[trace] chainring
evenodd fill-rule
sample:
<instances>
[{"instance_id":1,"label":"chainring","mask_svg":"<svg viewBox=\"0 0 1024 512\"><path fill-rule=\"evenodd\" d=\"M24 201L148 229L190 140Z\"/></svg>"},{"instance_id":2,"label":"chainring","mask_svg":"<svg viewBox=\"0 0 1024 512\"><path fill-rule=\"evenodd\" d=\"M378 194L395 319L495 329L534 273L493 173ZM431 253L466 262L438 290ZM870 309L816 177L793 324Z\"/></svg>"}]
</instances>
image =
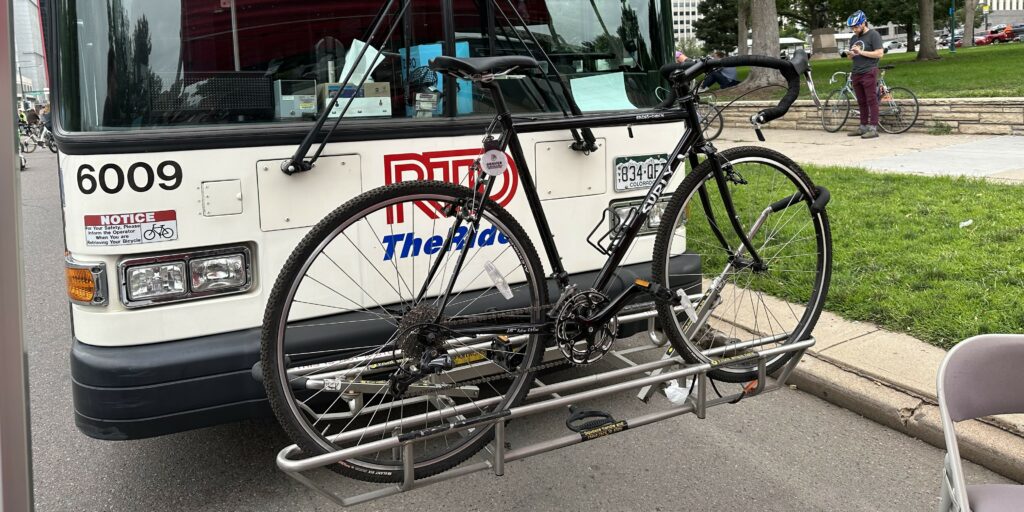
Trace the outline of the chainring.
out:
<instances>
[{"instance_id":1,"label":"chainring","mask_svg":"<svg viewBox=\"0 0 1024 512\"><path fill-rule=\"evenodd\" d=\"M580 320L591 316L608 304L609 300L607 296L592 289L579 292L566 299L561 305L555 320L555 337L557 345L564 357L571 362L578 365L589 364L601 359L609 350L617 335L617 325L614 321L599 327L586 327Z\"/></svg>"}]
</instances>

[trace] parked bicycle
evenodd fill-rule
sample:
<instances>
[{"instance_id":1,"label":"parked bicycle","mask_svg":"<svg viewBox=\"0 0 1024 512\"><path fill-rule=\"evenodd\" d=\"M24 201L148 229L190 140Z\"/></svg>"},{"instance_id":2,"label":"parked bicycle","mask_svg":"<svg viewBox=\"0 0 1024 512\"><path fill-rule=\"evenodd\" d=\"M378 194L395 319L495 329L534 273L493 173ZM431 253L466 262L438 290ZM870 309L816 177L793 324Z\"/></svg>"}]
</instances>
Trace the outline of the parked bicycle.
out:
<instances>
[{"instance_id":1,"label":"parked bicycle","mask_svg":"<svg viewBox=\"0 0 1024 512\"><path fill-rule=\"evenodd\" d=\"M40 125L39 132L40 130L39 137L44 145L53 153L57 153L58 149L57 148L56 142L52 132L44 125Z\"/></svg>"},{"instance_id":2,"label":"parked bicycle","mask_svg":"<svg viewBox=\"0 0 1024 512\"><path fill-rule=\"evenodd\" d=\"M44 146L48 148L51 152L56 153L57 149L56 143L52 134L46 127L40 124L35 125L19 124L19 133L20 145L24 153L31 153L35 151L37 147Z\"/></svg>"},{"instance_id":3,"label":"parked bicycle","mask_svg":"<svg viewBox=\"0 0 1024 512\"><path fill-rule=\"evenodd\" d=\"M174 230L162 224L154 224L151 228L143 232L143 238L148 241L152 241L156 238L165 239L169 239L174 237Z\"/></svg>"},{"instance_id":4,"label":"parked bicycle","mask_svg":"<svg viewBox=\"0 0 1024 512\"><path fill-rule=\"evenodd\" d=\"M716 95L711 92L706 91L702 92L698 92L698 98L696 107L701 126L706 140L711 141L716 139L721 133L724 127L724 117L722 114L722 109L718 107ZM659 101L665 101L670 93L668 90L662 87L658 87L656 91L656 95Z\"/></svg>"},{"instance_id":5,"label":"parked bicycle","mask_svg":"<svg viewBox=\"0 0 1024 512\"><path fill-rule=\"evenodd\" d=\"M751 117L754 129L785 114L797 97L806 62L755 56L702 59L688 65L670 64L661 69L673 92L662 107L635 112L546 119L514 119L497 84L514 70L533 72L539 64L529 56L462 58L441 56L429 63L433 70L478 83L489 92L497 113L484 135L481 155L462 185L434 180L394 183L362 193L334 210L307 233L283 266L271 293L263 323L260 373L276 416L306 457L360 446L369 452L330 466L346 476L373 482L407 482L447 471L479 452L494 436L496 423L524 400L538 371L569 362L581 366L602 359L617 338L616 315L636 299L654 301L664 333L685 362L703 367L719 381L745 383L778 369L794 354L781 350L758 357L750 347L783 347L808 339L822 309L830 281L832 243L825 207L829 197L791 158L760 146L715 150L701 127L695 79L721 67L758 66L780 70L789 87L780 103ZM686 120L686 127L643 199L596 247L607 259L590 287L570 284L518 134L574 129L583 131L580 150L597 147L587 128L661 123ZM525 194L551 272L517 219L491 198L498 176L513 172ZM661 212L652 251L652 280L621 281L616 273L657 207ZM311 171L320 151L307 159L318 125L281 169L288 173ZM708 349L724 340L731 347L725 355L708 355ZM542 364L542 355L549 346L562 354L558 359ZM688 173L672 191L669 182L689 162ZM361 340L355 348L343 340Z\"/></svg>"},{"instance_id":6,"label":"parked bicycle","mask_svg":"<svg viewBox=\"0 0 1024 512\"><path fill-rule=\"evenodd\" d=\"M713 141L722 133L724 126L724 120L722 115L722 111L717 105L717 98L714 93L708 92L699 93L696 107L705 139L709 141Z\"/></svg>"},{"instance_id":7,"label":"parked bicycle","mask_svg":"<svg viewBox=\"0 0 1024 512\"><path fill-rule=\"evenodd\" d=\"M919 114L919 103L915 94L905 87L889 87L885 82L885 72L894 68L893 64L879 67L880 71L876 93L879 101L879 125L883 131L892 134L902 133L910 129L915 123ZM856 100L852 87L852 73L838 71L831 76L829 83L833 84L843 79L845 83L842 87L831 92L826 99L821 111L821 122L824 129L829 132L836 132L842 129L851 114L859 116L859 110L851 107Z\"/></svg>"}]
</instances>

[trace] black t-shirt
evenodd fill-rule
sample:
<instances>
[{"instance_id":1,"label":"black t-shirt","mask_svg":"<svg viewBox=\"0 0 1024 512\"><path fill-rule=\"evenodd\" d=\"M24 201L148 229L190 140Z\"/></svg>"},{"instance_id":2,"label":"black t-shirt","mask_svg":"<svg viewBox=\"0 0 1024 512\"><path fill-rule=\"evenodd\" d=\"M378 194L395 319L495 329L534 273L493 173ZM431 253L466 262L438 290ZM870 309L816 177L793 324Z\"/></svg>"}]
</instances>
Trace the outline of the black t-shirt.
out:
<instances>
[{"instance_id":1,"label":"black t-shirt","mask_svg":"<svg viewBox=\"0 0 1024 512\"><path fill-rule=\"evenodd\" d=\"M861 36L854 35L850 40L850 51L856 45L860 45L862 51L873 51L882 48L883 43L880 35L874 29L870 29ZM865 73L878 66L878 59L858 55L853 57L853 65L852 72L855 74Z\"/></svg>"}]
</instances>

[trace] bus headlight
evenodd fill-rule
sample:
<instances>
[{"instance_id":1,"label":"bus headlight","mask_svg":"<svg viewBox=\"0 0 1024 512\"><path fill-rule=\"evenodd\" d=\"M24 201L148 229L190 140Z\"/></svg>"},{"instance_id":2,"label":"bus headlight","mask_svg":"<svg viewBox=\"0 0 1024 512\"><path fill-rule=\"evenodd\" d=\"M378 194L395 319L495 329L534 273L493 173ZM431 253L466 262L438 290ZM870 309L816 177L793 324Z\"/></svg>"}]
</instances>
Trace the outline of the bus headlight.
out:
<instances>
[{"instance_id":1,"label":"bus headlight","mask_svg":"<svg viewBox=\"0 0 1024 512\"><path fill-rule=\"evenodd\" d=\"M185 271L185 262L170 262L127 268L128 298L133 301L169 299L186 294Z\"/></svg>"},{"instance_id":2,"label":"bus headlight","mask_svg":"<svg viewBox=\"0 0 1024 512\"><path fill-rule=\"evenodd\" d=\"M248 280L246 272L244 255L240 254L191 260L189 264L191 286L192 292L202 292L232 288L236 289L244 285Z\"/></svg>"},{"instance_id":3,"label":"bus headlight","mask_svg":"<svg viewBox=\"0 0 1024 512\"><path fill-rule=\"evenodd\" d=\"M251 252L245 245L187 252L138 257L122 260L119 264L122 303L129 308L134 308L201 299L209 297L248 291L252 287L253 279Z\"/></svg>"}]
</instances>

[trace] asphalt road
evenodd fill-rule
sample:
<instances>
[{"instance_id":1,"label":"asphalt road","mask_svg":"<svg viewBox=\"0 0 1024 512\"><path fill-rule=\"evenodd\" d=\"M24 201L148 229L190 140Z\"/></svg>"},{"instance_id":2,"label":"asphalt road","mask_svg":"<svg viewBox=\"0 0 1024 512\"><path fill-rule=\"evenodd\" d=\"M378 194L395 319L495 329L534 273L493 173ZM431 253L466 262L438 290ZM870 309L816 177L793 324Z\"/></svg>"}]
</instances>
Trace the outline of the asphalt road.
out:
<instances>
[{"instance_id":1,"label":"asphalt road","mask_svg":"<svg viewBox=\"0 0 1024 512\"><path fill-rule=\"evenodd\" d=\"M806 394L786 388L770 395L711 409L706 420L685 416L508 465L504 478L482 473L361 506L354 510L651 511L659 510L832 511L933 511L937 506L943 452ZM55 154L37 152L28 156L30 168L22 174L23 251L27 347L29 352L34 471L37 511L110 511L335 510L334 506L276 470L273 457L289 442L271 420L233 424L141 441L107 442L87 438L74 428L68 362L70 327L62 273L63 239ZM509 425L512 445L565 433L564 413L555 412ZM604 408L622 419L650 408L630 396L621 396ZM328 474L315 477L342 492L366 491L373 487ZM966 473L973 482L1003 483L1007 480L969 463Z\"/></svg>"}]
</instances>

